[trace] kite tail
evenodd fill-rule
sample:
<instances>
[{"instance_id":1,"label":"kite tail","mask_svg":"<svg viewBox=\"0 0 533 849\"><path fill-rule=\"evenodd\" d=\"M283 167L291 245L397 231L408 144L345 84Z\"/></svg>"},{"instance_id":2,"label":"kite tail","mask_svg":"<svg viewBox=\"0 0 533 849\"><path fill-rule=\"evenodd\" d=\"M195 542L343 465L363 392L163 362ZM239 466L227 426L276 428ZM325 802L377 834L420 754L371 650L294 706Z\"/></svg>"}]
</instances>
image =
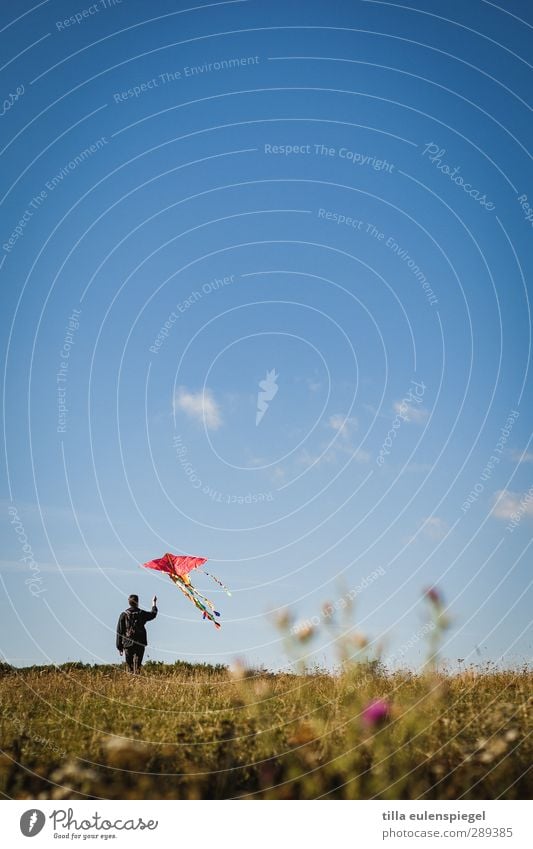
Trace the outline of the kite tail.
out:
<instances>
[{"instance_id":1,"label":"kite tail","mask_svg":"<svg viewBox=\"0 0 533 849\"><path fill-rule=\"evenodd\" d=\"M225 591L227 595L231 597L231 593L226 586L222 583L218 577L204 570L200 570L198 571L203 571L206 575L210 577Z\"/></svg>"},{"instance_id":2,"label":"kite tail","mask_svg":"<svg viewBox=\"0 0 533 849\"><path fill-rule=\"evenodd\" d=\"M221 627L214 617L221 615L214 609L214 605L206 598L194 588L190 582L185 582L181 576L171 574L169 577L189 600L201 611L204 619L208 618L218 630Z\"/></svg>"}]
</instances>

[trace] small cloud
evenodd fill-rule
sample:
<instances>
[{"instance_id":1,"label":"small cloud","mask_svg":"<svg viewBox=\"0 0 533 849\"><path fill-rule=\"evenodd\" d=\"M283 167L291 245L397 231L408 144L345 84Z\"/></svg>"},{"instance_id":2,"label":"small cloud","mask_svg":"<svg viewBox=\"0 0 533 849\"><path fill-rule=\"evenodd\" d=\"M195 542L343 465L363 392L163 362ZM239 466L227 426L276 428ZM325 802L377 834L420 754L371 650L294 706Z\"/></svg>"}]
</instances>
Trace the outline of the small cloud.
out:
<instances>
[{"instance_id":1,"label":"small cloud","mask_svg":"<svg viewBox=\"0 0 533 849\"><path fill-rule=\"evenodd\" d=\"M357 428L358 424L356 417L348 417L341 414L335 414L330 417L328 423L331 428L341 434L347 440Z\"/></svg>"},{"instance_id":2,"label":"small cloud","mask_svg":"<svg viewBox=\"0 0 533 849\"><path fill-rule=\"evenodd\" d=\"M337 464L348 455L356 462L362 464L370 462L372 458L370 453L362 449L355 449L348 441L329 447L325 447L321 454L313 454L304 448L300 453L297 459L298 464L310 467L321 464Z\"/></svg>"},{"instance_id":3,"label":"small cloud","mask_svg":"<svg viewBox=\"0 0 533 849\"><path fill-rule=\"evenodd\" d=\"M423 463L413 462L404 467L405 471L417 473L425 473L431 471L434 467L434 465L430 463Z\"/></svg>"},{"instance_id":4,"label":"small cloud","mask_svg":"<svg viewBox=\"0 0 533 849\"><path fill-rule=\"evenodd\" d=\"M330 444L322 443L320 452L312 453L304 448L298 456L298 463L309 467L324 463L336 464L348 455L357 463L370 463L371 457L370 453L353 445L352 436L358 428L358 421L355 417L351 417L340 414L333 414L328 419L327 426L340 435L341 439L333 438Z\"/></svg>"},{"instance_id":5,"label":"small cloud","mask_svg":"<svg viewBox=\"0 0 533 849\"><path fill-rule=\"evenodd\" d=\"M396 401L394 404L394 411L406 421L421 424L427 420L429 414L427 409L420 407L416 407L403 401Z\"/></svg>"},{"instance_id":6,"label":"small cloud","mask_svg":"<svg viewBox=\"0 0 533 849\"><path fill-rule=\"evenodd\" d=\"M193 418L202 423L210 430L217 430L223 423L219 406L215 400L211 391L207 388L202 392L194 393L189 391L184 387L180 387L177 392L174 401L174 409L179 409L186 413L189 417Z\"/></svg>"},{"instance_id":7,"label":"small cloud","mask_svg":"<svg viewBox=\"0 0 533 849\"><path fill-rule=\"evenodd\" d=\"M522 463L533 463L533 452L522 452L518 450L511 451L512 458L515 462Z\"/></svg>"},{"instance_id":8,"label":"small cloud","mask_svg":"<svg viewBox=\"0 0 533 849\"><path fill-rule=\"evenodd\" d=\"M429 538L436 541L441 539L445 536L448 529L447 523L442 519L436 516L431 516L424 520L422 528L424 534Z\"/></svg>"},{"instance_id":9,"label":"small cloud","mask_svg":"<svg viewBox=\"0 0 533 849\"><path fill-rule=\"evenodd\" d=\"M431 516L422 520L417 533L409 537L404 537L404 544L410 544L419 542L423 539L427 539L436 542L444 538L448 530L448 525L442 518L435 516Z\"/></svg>"},{"instance_id":10,"label":"small cloud","mask_svg":"<svg viewBox=\"0 0 533 849\"><path fill-rule=\"evenodd\" d=\"M309 390L314 393L318 392L321 389L322 385L320 381L314 381L310 379L307 379L306 382Z\"/></svg>"},{"instance_id":11,"label":"small cloud","mask_svg":"<svg viewBox=\"0 0 533 849\"><path fill-rule=\"evenodd\" d=\"M324 463L331 463L336 461L337 455L333 449L323 451L322 453L312 453L307 448L303 448L296 459L298 463L305 466L310 467Z\"/></svg>"},{"instance_id":12,"label":"small cloud","mask_svg":"<svg viewBox=\"0 0 533 849\"><path fill-rule=\"evenodd\" d=\"M496 518L508 521L512 519L517 515L533 516L533 499L531 495L531 491L522 494L503 489L505 490L498 490L494 495L494 505L492 511L492 515Z\"/></svg>"},{"instance_id":13,"label":"small cloud","mask_svg":"<svg viewBox=\"0 0 533 849\"><path fill-rule=\"evenodd\" d=\"M250 467L256 467L268 465L269 460L265 457L254 455L250 457L248 462Z\"/></svg>"}]
</instances>

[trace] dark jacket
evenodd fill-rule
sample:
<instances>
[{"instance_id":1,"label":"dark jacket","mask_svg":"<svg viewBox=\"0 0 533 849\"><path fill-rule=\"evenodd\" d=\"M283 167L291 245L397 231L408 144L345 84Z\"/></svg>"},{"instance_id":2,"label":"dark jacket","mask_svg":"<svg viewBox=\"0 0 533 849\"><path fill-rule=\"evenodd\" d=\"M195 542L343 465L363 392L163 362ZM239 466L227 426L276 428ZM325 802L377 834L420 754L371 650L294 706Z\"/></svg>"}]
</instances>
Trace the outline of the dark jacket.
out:
<instances>
[{"instance_id":1,"label":"dark jacket","mask_svg":"<svg viewBox=\"0 0 533 849\"><path fill-rule=\"evenodd\" d=\"M146 622L154 619L157 615L158 611L157 606L153 605L151 612L130 606L127 610L121 613L117 624L116 643L117 649L120 651L125 648L124 643L128 621L128 613L137 613L137 625L134 637L133 636L134 644L145 646L147 645L147 635L145 627Z\"/></svg>"}]
</instances>

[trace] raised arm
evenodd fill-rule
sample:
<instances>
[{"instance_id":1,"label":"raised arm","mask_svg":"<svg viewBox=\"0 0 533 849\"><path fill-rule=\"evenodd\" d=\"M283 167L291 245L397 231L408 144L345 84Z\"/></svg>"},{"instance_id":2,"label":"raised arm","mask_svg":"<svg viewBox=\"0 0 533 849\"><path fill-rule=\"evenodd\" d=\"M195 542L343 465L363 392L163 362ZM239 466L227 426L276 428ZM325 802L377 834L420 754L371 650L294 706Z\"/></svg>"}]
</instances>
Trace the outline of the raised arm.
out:
<instances>
[{"instance_id":1,"label":"raised arm","mask_svg":"<svg viewBox=\"0 0 533 849\"><path fill-rule=\"evenodd\" d=\"M157 616L158 610L156 603L158 598L154 595L152 602L152 607L151 612L145 611L144 616L145 621L149 621L154 619Z\"/></svg>"}]
</instances>

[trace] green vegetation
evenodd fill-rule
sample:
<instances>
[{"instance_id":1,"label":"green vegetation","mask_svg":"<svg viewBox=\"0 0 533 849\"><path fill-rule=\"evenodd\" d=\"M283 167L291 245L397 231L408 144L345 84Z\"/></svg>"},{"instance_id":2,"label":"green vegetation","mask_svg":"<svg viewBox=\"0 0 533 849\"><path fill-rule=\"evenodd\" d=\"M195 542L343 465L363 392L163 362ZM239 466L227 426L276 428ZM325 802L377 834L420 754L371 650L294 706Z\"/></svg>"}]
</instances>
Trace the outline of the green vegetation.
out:
<instances>
[{"instance_id":1,"label":"green vegetation","mask_svg":"<svg viewBox=\"0 0 533 849\"><path fill-rule=\"evenodd\" d=\"M439 669L439 649L451 622L440 593L432 587L424 595L430 622L420 631L428 640L427 662L422 672L388 671L366 637L353 628L353 605L346 594L342 605L324 604L318 622L295 623L289 610L280 610L274 620L294 672L271 672L237 663L231 668L178 662L172 666L149 661L138 676L129 674L120 666L91 666L80 663L18 669L0 663L1 730L0 789L9 798L210 799L247 798L284 799L530 799L533 755L531 736L532 670L469 667L453 674ZM338 672L308 668L306 657L318 630L325 630L338 655Z\"/></svg>"},{"instance_id":2,"label":"green vegetation","mask_svg":"<svg viewBox=\"0 0 533 849\"><path fill-rule=\"evenodd\" d=\"M304 670L294 674L185 664L147 664L139 677L126 674L120 667L68 664L58 667L0 668L1 722L0 788L7 797L69 799L92 797L111 798L317 798L441 799L528 798L528 770L533 760L530 730L532 672L526 670L470 669L447 675L430 666L422 673L386 672L377 661L345 663L343 675Z\"/></svg>"}]
</instances>

